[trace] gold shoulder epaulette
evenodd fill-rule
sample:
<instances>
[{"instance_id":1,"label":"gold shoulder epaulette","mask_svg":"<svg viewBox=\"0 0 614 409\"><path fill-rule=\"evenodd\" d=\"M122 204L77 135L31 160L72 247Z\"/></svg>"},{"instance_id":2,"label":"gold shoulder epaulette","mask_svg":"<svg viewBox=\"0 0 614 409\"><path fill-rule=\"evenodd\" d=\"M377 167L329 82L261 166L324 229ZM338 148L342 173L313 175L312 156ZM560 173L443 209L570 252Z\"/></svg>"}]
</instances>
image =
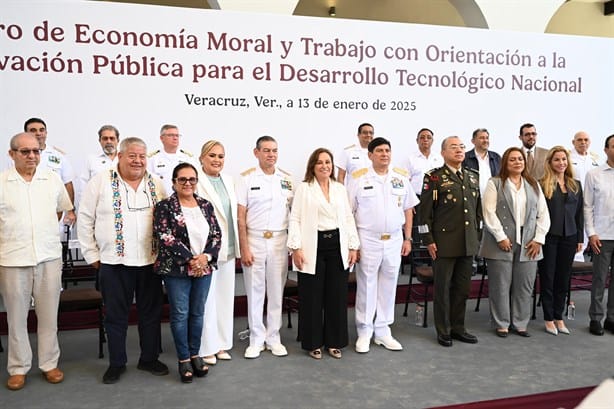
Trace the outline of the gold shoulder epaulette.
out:
<instances>
[{"instance_id":1,"label":"gold shoulder epaulette","mask_svg":"<svg viewBox=\"0 0 614 409\"><path fill-rule=\"evenodd\" d=\"M276 169L280 171L282 173L287 176L291 176L291 174L283 169L278 167Z\"/></svg>"},{"instance_id":2,"label":"gold shoulder epaulette","mask_svg":"<svg viewBox=\"0 0 614 409\"><path fill-rule=\"evenodd\" d=\"M66 153L61 149L55 146L53 146L53 150L54 149L63 155L66 155Z\"/></svg>"},{"instance_id":3,"label":"gold shoulder epaulette","mask_svg":"<svg viewBox=\"0 0 614 409\"><path fill-rule=\"evenodd\" d=\"M193 154L191 152L181 149L180 148L180 152L181 152L190 157L193 157Z\"/></svg>"},{"instance_id":4,"label":"gold shoulder epaulette","mask_svg":"<svg viewBox=\"0 0 614 409\"><path fill-rule=\"evenodd\" d=\"M243 176L246 176L250 174L256 170L256 169L257 168L254 167L250 168L246 170L239 175Z\"/></svg>"},{"instance_id":5,"label":"gold shoulder epaulette","mask_svg":"<svg viewBox=\"0 0 614 409\"><path fill-rule=\"evenodd\" d=\"M409 173L406 169L398 167L394 167L393 170L393 171L406 177L408 177Z\"/></svg>"},{"instance_id":6,"label":"gold shoulder epaulette","mask_svg":"<svg viewBox=\"0 0 614 409\"><path fill-rule=\"evenodd\" d=\"M362 168L355 171L351 173L352 178L356 179L360 177L361 177L367 173L368 173L368 168Z\"/></svg>"},{"instance_id":7,"label":"gold shoulder epaulette","mask_svg":"<svg viewBox=\"0 0 614 409\"><path fill-rule=\"evenodd\" d=\"M344 148L344 150L347 150L355 147L356 145L357 144L354 144L350 145Z\"/></svg>"},{"instance_id":8,"label":"gold shoulder epaulette","mask_svg":"<svg viewBox=\"0 0 614 409\"><path fill-rule=\"evenodd\" d=\"M158 150L151 152L146 156L149 158L150 158L154 156L160 152L159 148Z\"/></svg>"}]
</instances>

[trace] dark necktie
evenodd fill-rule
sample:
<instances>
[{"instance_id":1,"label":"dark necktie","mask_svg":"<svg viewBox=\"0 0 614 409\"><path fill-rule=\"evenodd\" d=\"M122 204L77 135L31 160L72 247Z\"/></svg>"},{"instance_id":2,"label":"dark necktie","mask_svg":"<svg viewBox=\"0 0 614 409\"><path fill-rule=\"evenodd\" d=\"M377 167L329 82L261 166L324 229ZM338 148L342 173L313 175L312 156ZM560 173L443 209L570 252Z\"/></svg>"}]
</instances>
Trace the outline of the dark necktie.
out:
<instances>
[{"instance_id":1,"label":"dark necktie","mask_svg":"<svg viewBox=\"0 0 614 409\"><path fill-rule=\"evenodd\" d=\"M463 177L462 172L457 170L456 173L456 174L461 181L463 180Z\"/></svg>"}]
</instances>

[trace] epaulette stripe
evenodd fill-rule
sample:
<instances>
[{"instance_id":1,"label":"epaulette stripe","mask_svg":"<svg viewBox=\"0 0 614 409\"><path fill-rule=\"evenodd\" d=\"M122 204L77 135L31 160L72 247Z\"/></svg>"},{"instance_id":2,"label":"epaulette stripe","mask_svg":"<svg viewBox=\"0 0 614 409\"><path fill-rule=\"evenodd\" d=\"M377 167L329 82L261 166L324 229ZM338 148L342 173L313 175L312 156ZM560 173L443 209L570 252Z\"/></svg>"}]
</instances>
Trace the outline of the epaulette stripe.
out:
<instances>
[{"instance_id":1,"label":"epaulette stripe","mask_svg":"<svg viewBox=\"0 0 614 409\"><path fill-rule=\"evenodd\" d=\"M255 171L256 169L257 168L254 167L250 168L240 174L242 176L246 176Z\"/></svg>"},{"instance_id":2,"label":"epaulette stripe","mask_svg":"<svg viewBox=\"0 0 614 409\"><path fill-rule=\"evenodd\" d=\"M408 172L406 169L397 167L395 167L394 166L393 171L407 177L409 173Z\"/></svg>"},{"instance_id":3,"label":"epaulette stripe","mask_svg":"<svg viewBox=\"0 0 614 409\"><path fill-rule=\"evenodd\" d=\"M362 168L352 172L351 176L355 179L360 177L364 175L368 172L368 168Z\"/></svg>"}]
</instances>

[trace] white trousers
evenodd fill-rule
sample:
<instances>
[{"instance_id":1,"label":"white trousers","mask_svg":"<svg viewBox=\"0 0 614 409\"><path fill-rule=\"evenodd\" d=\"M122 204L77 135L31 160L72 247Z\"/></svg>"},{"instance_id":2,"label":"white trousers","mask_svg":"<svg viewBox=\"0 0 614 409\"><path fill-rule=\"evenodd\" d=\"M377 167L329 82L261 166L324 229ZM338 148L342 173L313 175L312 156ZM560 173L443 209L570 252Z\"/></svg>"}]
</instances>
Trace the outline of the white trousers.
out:
<instances>
[{"instance_id":1,"label":"white trousers","mask_svg":"<svg viewBox=\"0 0 614 409\"><path fill-rule=\"evenodd\" d=\"M401 251L403 238L401 233L394 234L389 240L381 240L380 235L358 230L361 245L359 262L356 266L357 291L355 305L355 319L358 337L370 337L374 334L377 338L391 335L390 325L394 322L395 300L399 268L401 260Z\"/></svg>"},{"instance_id":2,"label":"white trousers","mask_svg":"<svg viewBox=\"0 0 614 409\"><path fill-rule=\"evenodd\" d=\"M32 351L28 335L27 320L32 298L34 298L34 306L37 319L38 363L39 368L44 372L52 370L58 366L60 352L57 334L58 308L61 289L61 260L60 258L44 262L32 267L6 267L0 266L0 293L3 298L7 314L8 330L9 334L8 343L7 372L11 375L26 375L32 367Z\"/></svg>"},{"instance_id":3,"label":"white trousers","mask_svg":"<svg viewBox=\"0 0 614 409\"><path fill-rule=\"evenodd\" d=\"M250 346L260 347L265 344L272 345L281 343L279 331L282 325L282 304L283 292L287 276L288 266L287 233L281 232L268 239L256 234L248 234L248 244L254 257L254 263L251 267L243 266L243 272L248 305L248 323L250 331ZM266 324L263 318L265 294L267 299Z\"/></svg>"},{"instance_id":4,"label":"white trousers","mask_svg":"<svg viewBox=\"0 0 614 409\"><path fill-rule=\"evenodd\" d=\"M210 356L215 354L221 350L230 350L233 345L234 300L235 290L235 258L222 262L218 262L218 269L212 273L210 287L205 306L203 331L201 341L201 345L199 353L200 356Z\"/></svg>"}]
</instances>

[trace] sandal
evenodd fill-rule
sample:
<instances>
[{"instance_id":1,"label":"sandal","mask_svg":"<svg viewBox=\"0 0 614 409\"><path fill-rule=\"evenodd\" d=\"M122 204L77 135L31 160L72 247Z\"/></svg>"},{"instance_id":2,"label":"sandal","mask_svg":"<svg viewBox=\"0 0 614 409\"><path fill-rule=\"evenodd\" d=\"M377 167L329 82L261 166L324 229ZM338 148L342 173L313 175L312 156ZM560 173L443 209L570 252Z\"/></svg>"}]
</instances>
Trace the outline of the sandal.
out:
<instances>
[{"instance_id":1,"label":"sandal","mask_svg":"<svg viewBox=\"0 0 614 409\"><path fill-rule=\"evenodd\" d=\"M336 359L341 359L342 357L342 351L336 348L329 348L328 351L330 356Z\"/></svg>"},{"instance_id":2,"label":"sandal","mask_svg":"<svg viewBox=\"0 0 614 409\"><path fill-rule=\"evenodd\" d=\"M309 354L311 357L318 360L322 358L322 356L321 349L319 348L316 349L311 351L310 350Z\"/></svg>"},{"instance_id":3,"label":"sandal","mask_svg":"<svg viewBox=\"0 0 614 409\"><path fill-rule=\"evenodd\" d=\"M209 368L205 363L202 357L198 356L190 357L191 365L195 375L198 377L204 377L208 372Z\"/></svg>"},{"instance_id":4,"label":"sandal","mask_svg":"<svg viewBox=\"0 0 614 409\"><path fill-rule=\"evenodd\" d=\"M190 361L179 361L178 364L178 370L180 377L182 383L192 383L193 379L192 367L190 365Z\"/></svg>"}]
</instances>

